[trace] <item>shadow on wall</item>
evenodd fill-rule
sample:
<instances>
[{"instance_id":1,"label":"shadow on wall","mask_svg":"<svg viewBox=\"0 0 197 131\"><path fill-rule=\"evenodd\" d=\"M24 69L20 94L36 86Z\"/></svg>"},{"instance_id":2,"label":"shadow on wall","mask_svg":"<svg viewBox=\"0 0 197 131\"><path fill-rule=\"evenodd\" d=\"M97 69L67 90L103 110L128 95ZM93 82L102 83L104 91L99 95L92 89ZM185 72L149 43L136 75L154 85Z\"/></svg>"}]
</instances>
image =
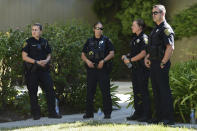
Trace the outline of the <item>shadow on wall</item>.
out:
<instances>
[{"instance_id":1,"label":"shadow on wall","mask_svg":"<svg viewBox=\"0 0 197 131\"><path fill-rule=\"evenodd\" d=\"M30 24L35 21L38 21L42 23L64 22L68 20L77 19L84 21L86 21L92 24L96 21L96 16L92 10L92 8L93 0L82 0L84 1L78 0L0 0L0 14L1 18L0 25L0 30L5 30L9 28L20 27L25 25Z\"/></svg>"}]
</instances>

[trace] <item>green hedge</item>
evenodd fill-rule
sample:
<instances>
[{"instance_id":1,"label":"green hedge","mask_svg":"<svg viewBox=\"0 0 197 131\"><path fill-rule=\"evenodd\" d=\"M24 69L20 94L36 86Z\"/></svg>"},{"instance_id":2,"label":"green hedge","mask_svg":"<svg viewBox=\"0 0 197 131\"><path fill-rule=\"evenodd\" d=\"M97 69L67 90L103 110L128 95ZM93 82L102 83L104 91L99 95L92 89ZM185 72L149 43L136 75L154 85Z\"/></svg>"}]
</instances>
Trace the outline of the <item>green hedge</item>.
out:
<instances>
[{"instance_id":1,"label":"green hedge","mask_svg":"<svg viewBox=\"0 0 197 131\"><path fill-rule=\"evenodd\" d=\"M176 37L174 38L179 39L183 37L195 36L197 33L197 4L195 4L189 8L186 9L180 12L176 15L171 18L170 21L171 24L174 29Z\"/></svg>"},{"instance_id":2,"label":"green hedge","mask_svg":"<svg viewBox=\"0 0 197 131\"><path fill-rule=\"evenodd\" d=\"M52 48L51 74L54 82L54 86L56 93L57 98L59 99L60 105L63 108L72 108L72 111L84 111L85 107L86 95L86 70L84 64L80 58L81 54L82 48L87 39L93 35L92 26L86 23L82 23L74 21L63 24L44 24L43 37L47 39ZM9 30L8 32L0 33L0 73L0 110L16 110L21 113L25 114L29 114L29 101L27 93L22 94L14 88L17 86L22 89L25 85L23 71L23 63L21 55L21 50L23 44L27 38L31 37L31 26L27 26L26 28L14 30ZM45 114L47 108L45 99L43 94L38 96L39 98L42 112ZM100 100L101 94L98 90L97 92L95 101L96 108L95 106L96 111L99 107L102 107L102 101ZM105 33L108 34L113 41L117 37L111 32L109 31ZM118 98L113 94L113 105L118 107L117 102ZM117 87L111 86L112 94L116 91Z\"/></svg>"}]
</instances>

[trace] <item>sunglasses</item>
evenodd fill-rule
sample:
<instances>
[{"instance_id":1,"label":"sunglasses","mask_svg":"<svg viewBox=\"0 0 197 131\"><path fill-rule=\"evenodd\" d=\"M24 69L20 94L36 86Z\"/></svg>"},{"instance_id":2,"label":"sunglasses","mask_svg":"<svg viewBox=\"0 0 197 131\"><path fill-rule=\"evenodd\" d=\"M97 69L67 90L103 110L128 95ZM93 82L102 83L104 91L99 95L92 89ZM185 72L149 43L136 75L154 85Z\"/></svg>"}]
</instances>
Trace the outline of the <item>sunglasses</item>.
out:
<instances>
[{"instance_id":1,"label":"sunglasses","mask_svg":"<svg viewBox=\"0 0 197 131\"><path fill-rule=\"evenodd\" d=\"M103 30L102 26L101 28L97 27L96 27L94 28L97 30Z\"/></svg>"},{"instance_id":2,"label":"sunglasses","mask_svg":"<svg viewBox=\"0 0 197 131\"><path fill-rule=\"evenodd\" d=\"M152 15L156 15L162 12L153 11L155 12L152 12Z\"/></svg>"}]
</instances>

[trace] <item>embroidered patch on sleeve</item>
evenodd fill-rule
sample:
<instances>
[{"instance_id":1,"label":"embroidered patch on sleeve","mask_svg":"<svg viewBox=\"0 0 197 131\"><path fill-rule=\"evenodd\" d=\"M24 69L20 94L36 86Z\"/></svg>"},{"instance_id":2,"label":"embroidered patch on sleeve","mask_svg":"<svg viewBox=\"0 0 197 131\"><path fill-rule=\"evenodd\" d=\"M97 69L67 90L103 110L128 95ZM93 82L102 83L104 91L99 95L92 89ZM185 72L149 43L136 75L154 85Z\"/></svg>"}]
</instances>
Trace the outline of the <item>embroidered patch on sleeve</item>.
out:
<instances>
[{"instance_id":1,"label":"embroidered patch on sleeve","mask_svg":"<svg viewBox=\"0 0 197 131\"><path fill-rule=\"evenodd\" d=\"M144 40L145 44L148 44L148 38L145 37Z\"/></svg>"},{"instance_id":2,"label":"embroidered patch on sleeve","mask_svg":"<svg viewBox=\"0 0 197 131\"><path fill-rule=\"evenodd\" d=\"M165 29L164 32L168 37L170 34L171 34L170 29Z\"/></svg>"}]
</instances>

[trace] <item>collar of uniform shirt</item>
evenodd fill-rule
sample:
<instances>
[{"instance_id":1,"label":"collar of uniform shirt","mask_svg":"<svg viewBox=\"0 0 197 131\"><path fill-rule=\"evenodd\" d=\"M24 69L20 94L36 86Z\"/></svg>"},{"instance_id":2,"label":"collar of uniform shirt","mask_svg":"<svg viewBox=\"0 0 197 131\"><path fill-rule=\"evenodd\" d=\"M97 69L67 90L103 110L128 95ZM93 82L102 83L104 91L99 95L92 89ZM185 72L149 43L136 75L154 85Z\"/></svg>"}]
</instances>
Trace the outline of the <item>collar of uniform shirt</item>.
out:
<instances>
[{"instance_id":1,"label":"collar of uniform shirt","mask_svg":"<svg viewBox=\"0 0 197 131\"><path fill-rule=\"evenodd\" d=\"M159 28L163 26L166 21L161 22L158 26L156 23L157 28Z\"/></svg>"}]
</instances>

